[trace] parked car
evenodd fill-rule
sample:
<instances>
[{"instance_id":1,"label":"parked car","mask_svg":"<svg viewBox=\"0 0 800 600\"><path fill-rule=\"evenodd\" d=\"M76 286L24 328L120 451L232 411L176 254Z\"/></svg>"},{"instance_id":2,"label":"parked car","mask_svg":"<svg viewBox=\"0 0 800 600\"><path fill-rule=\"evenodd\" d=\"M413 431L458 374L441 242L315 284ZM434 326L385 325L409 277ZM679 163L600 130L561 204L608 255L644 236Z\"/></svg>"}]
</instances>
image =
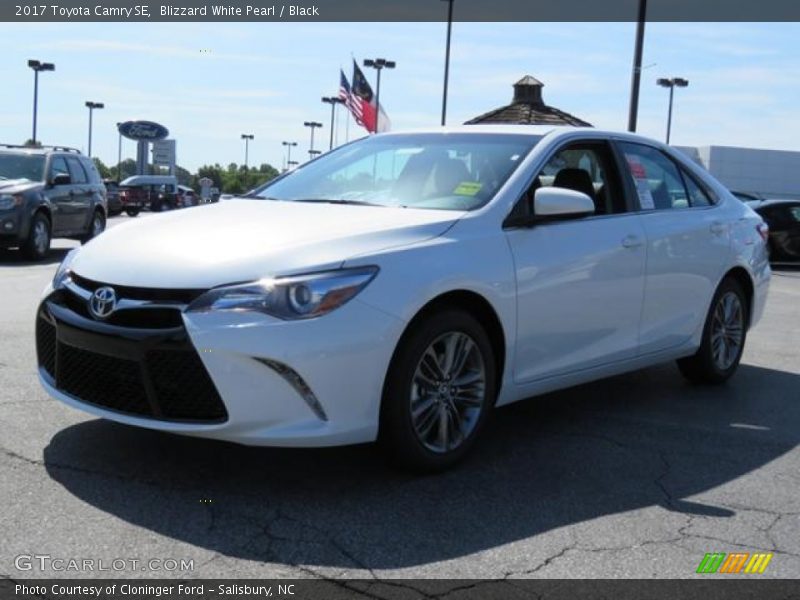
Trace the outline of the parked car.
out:
<instances>
[{"instance_id":1,"label":"parked car","mask_svg":"<svg viewBox=\"0 0 800 600\"><path fill-rule=\"evenodd\" d=\"M136 217L142 209L148 209L154 212L159 212L163 210L170 210L178 207L178 180L173 176L136 175L128 178L120 183L120 199L124 210L128 216Z\"/></svg>"},{"instance_id":2,"label":"parked car","mask_svg":"<svg viewBox=\"0 0 800 600\"><path fill-rule=\"evenodd\" d=\"M178 207L188 207L197 206L199 203L198 197L194 190L190 187L181 185L178 185Z\"/></svg>"},{"instance_id":3,"label":"parked car","mask_svg":"<svg viewBox=\"0 0 800 600\"><path fill-rule=\"evenodd\" d=\"M769 243L770 261L774 263L795 262L800 261L800 200L779 200L765 200L752 207L764 220L769 228Z\"/></svg>"},{"instance_id":4,"label":"parked car","mask_svg":"<svg viewBox=\"0 0 800 600\"><path fill-rule=\"evenodd\" d=\"M673 360L690 381L719 385L737 370L749 328L761 318L770 278L764 221L709 175L676 150L635 135L580 128L516 126L467 126L372 136L337 148L241 197L183 214L170 213L114 230L66 257L45 293L37 315L38 374L45 390L65 403L102 417L141 427L257 445L328 446L378 440L392 460L415 469L438 470L456 463L474 446L493 408L549 391Z\"/></svg>"},{"instance_id":5,"label":"parked car","mask_svg":"<svg viewBox=\"0 0 800 600\"><path fill-rule=\"evenodd\" d=\"M123 208L119 193L119 185L117 181L112 179L104 179L103 182L105 186L108 211L108 216L116 216L122 212Z\"/></svg>"},{"instance_id":6,"label":"parked car","mask_svg":"<svg viewBox=\"0 0 800 600\"><path fill-rule=\"evenodd\" d=\"M75 149L55 146L32 147L0 144L0 247L17 247L28 259L39 260L48 254L53 237L78 239L86 242L104 231L106 220L106 190L92 161Z\"/></svg>"}]
</instances>

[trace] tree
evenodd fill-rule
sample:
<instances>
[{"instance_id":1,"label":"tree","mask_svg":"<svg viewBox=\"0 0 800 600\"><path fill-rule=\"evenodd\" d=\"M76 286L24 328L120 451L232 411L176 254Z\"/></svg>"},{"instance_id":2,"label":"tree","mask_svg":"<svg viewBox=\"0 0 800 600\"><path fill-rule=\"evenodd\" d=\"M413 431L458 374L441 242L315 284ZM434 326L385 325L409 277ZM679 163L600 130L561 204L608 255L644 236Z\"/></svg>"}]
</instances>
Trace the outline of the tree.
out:
<instances>
[{"instance_id":1,"label":"tree","mask_svg":"<svg viewBox=\"0 0 800 600\"><path fill-rule=\"evenodd\" d=\"M110 169L97 157L93 157L92 159L99 174L102 179L107 179L112 178L112 173Z\"/></svg>"}]
</instances>

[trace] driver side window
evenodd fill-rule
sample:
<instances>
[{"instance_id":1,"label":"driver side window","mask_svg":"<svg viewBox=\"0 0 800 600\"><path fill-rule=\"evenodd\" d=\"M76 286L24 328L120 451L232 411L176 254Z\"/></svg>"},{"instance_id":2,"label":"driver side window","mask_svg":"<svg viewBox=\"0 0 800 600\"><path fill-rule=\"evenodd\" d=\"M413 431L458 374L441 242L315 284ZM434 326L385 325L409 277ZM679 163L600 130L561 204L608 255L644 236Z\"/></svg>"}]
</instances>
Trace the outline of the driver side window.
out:
<instances>
[{"instance_id":1,"label":"driver side window","mask_svg":"<svg viewBox=\"0 0 800 600\"><path fill-rule=\"evenodd\" d=\"M572 143L557 151L548 161L534 179L531 185L512 212L511 217L533 215L533 201L536 190L542 187L556 187L574 190L585 194L593 201L595 208L594 215L606 215L626 212L627 208L622 194L620 181L608 143L601 141L588 141L577 143Z\"/></svg>"}]
</instances>

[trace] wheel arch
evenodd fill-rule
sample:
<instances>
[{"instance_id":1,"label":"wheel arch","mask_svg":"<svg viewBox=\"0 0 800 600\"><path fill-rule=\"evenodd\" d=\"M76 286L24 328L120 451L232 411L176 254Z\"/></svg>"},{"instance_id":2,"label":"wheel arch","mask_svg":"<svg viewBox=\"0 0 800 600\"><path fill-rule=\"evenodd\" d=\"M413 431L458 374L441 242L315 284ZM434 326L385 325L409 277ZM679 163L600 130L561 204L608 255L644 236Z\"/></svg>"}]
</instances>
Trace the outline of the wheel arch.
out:
<instances>
[{"instance_id":1,"label":"wheel arch","mask_svg":"<svg viewBox=\"0 0 800 600\"><path fill-rule=\"evenodd\" d=\"M747 324L749 329L751 324L753 303L754 299L755 288L753 280L748 271L743 266L736 266L726 272L721 281L730 278L737 282L742 288L745 293L747 304Z\"/></svg>"},{"instance_id":2,"label":"wheel arch","mask_svg":"<svg viewBox=\"0 0 800 600\"><path fill-rule=\"evenodd\" d=\"M407 337L421 320L441 310L456 308L461 309L475 317L484 328L489 338L494 353L497 388L498 395L502 386L506 359L506 335L496 309L483 295L473 291L462 289L445 292L433 298L421 307L407 324L402 333L393 352L389 365L393 364L398 351ZM384 379L384 388L388 379L388 369L387 375Z\"/></svg>"}]
</instances>

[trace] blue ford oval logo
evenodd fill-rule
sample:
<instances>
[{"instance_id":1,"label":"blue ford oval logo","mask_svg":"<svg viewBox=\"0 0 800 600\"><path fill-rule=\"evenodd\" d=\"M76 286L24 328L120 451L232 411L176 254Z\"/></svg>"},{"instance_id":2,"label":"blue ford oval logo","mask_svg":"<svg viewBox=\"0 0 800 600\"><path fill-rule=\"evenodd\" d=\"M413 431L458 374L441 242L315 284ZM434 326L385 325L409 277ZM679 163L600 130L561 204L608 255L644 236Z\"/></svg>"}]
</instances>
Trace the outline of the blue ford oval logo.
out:
<instances>
[{"instance_id":1,"label":"blue ford oval logo","mask_svg":"<svg viewBox=\"0 0 800 600\"><path fill-rule=\"evenodd\" d=\"M124 122L119 124L118 129L119 133L125 137L134 140L154 141L164 139L169 135L168 129L161 124L149 121L141 120Z\"/></svg>"},{"instance_id":2,"label":"blue ford oval logo","mask_svg":"<svg viewBox=\"0 0 800 600\"><path fill-rule=\"evenodd\" d=\"M109 287L99 287L92 295L89 302L89 308L93 316L99 319L103 319L107 317L115 310L117 301L116 294L113 288Z\"/></svg>"}]
</instances>

